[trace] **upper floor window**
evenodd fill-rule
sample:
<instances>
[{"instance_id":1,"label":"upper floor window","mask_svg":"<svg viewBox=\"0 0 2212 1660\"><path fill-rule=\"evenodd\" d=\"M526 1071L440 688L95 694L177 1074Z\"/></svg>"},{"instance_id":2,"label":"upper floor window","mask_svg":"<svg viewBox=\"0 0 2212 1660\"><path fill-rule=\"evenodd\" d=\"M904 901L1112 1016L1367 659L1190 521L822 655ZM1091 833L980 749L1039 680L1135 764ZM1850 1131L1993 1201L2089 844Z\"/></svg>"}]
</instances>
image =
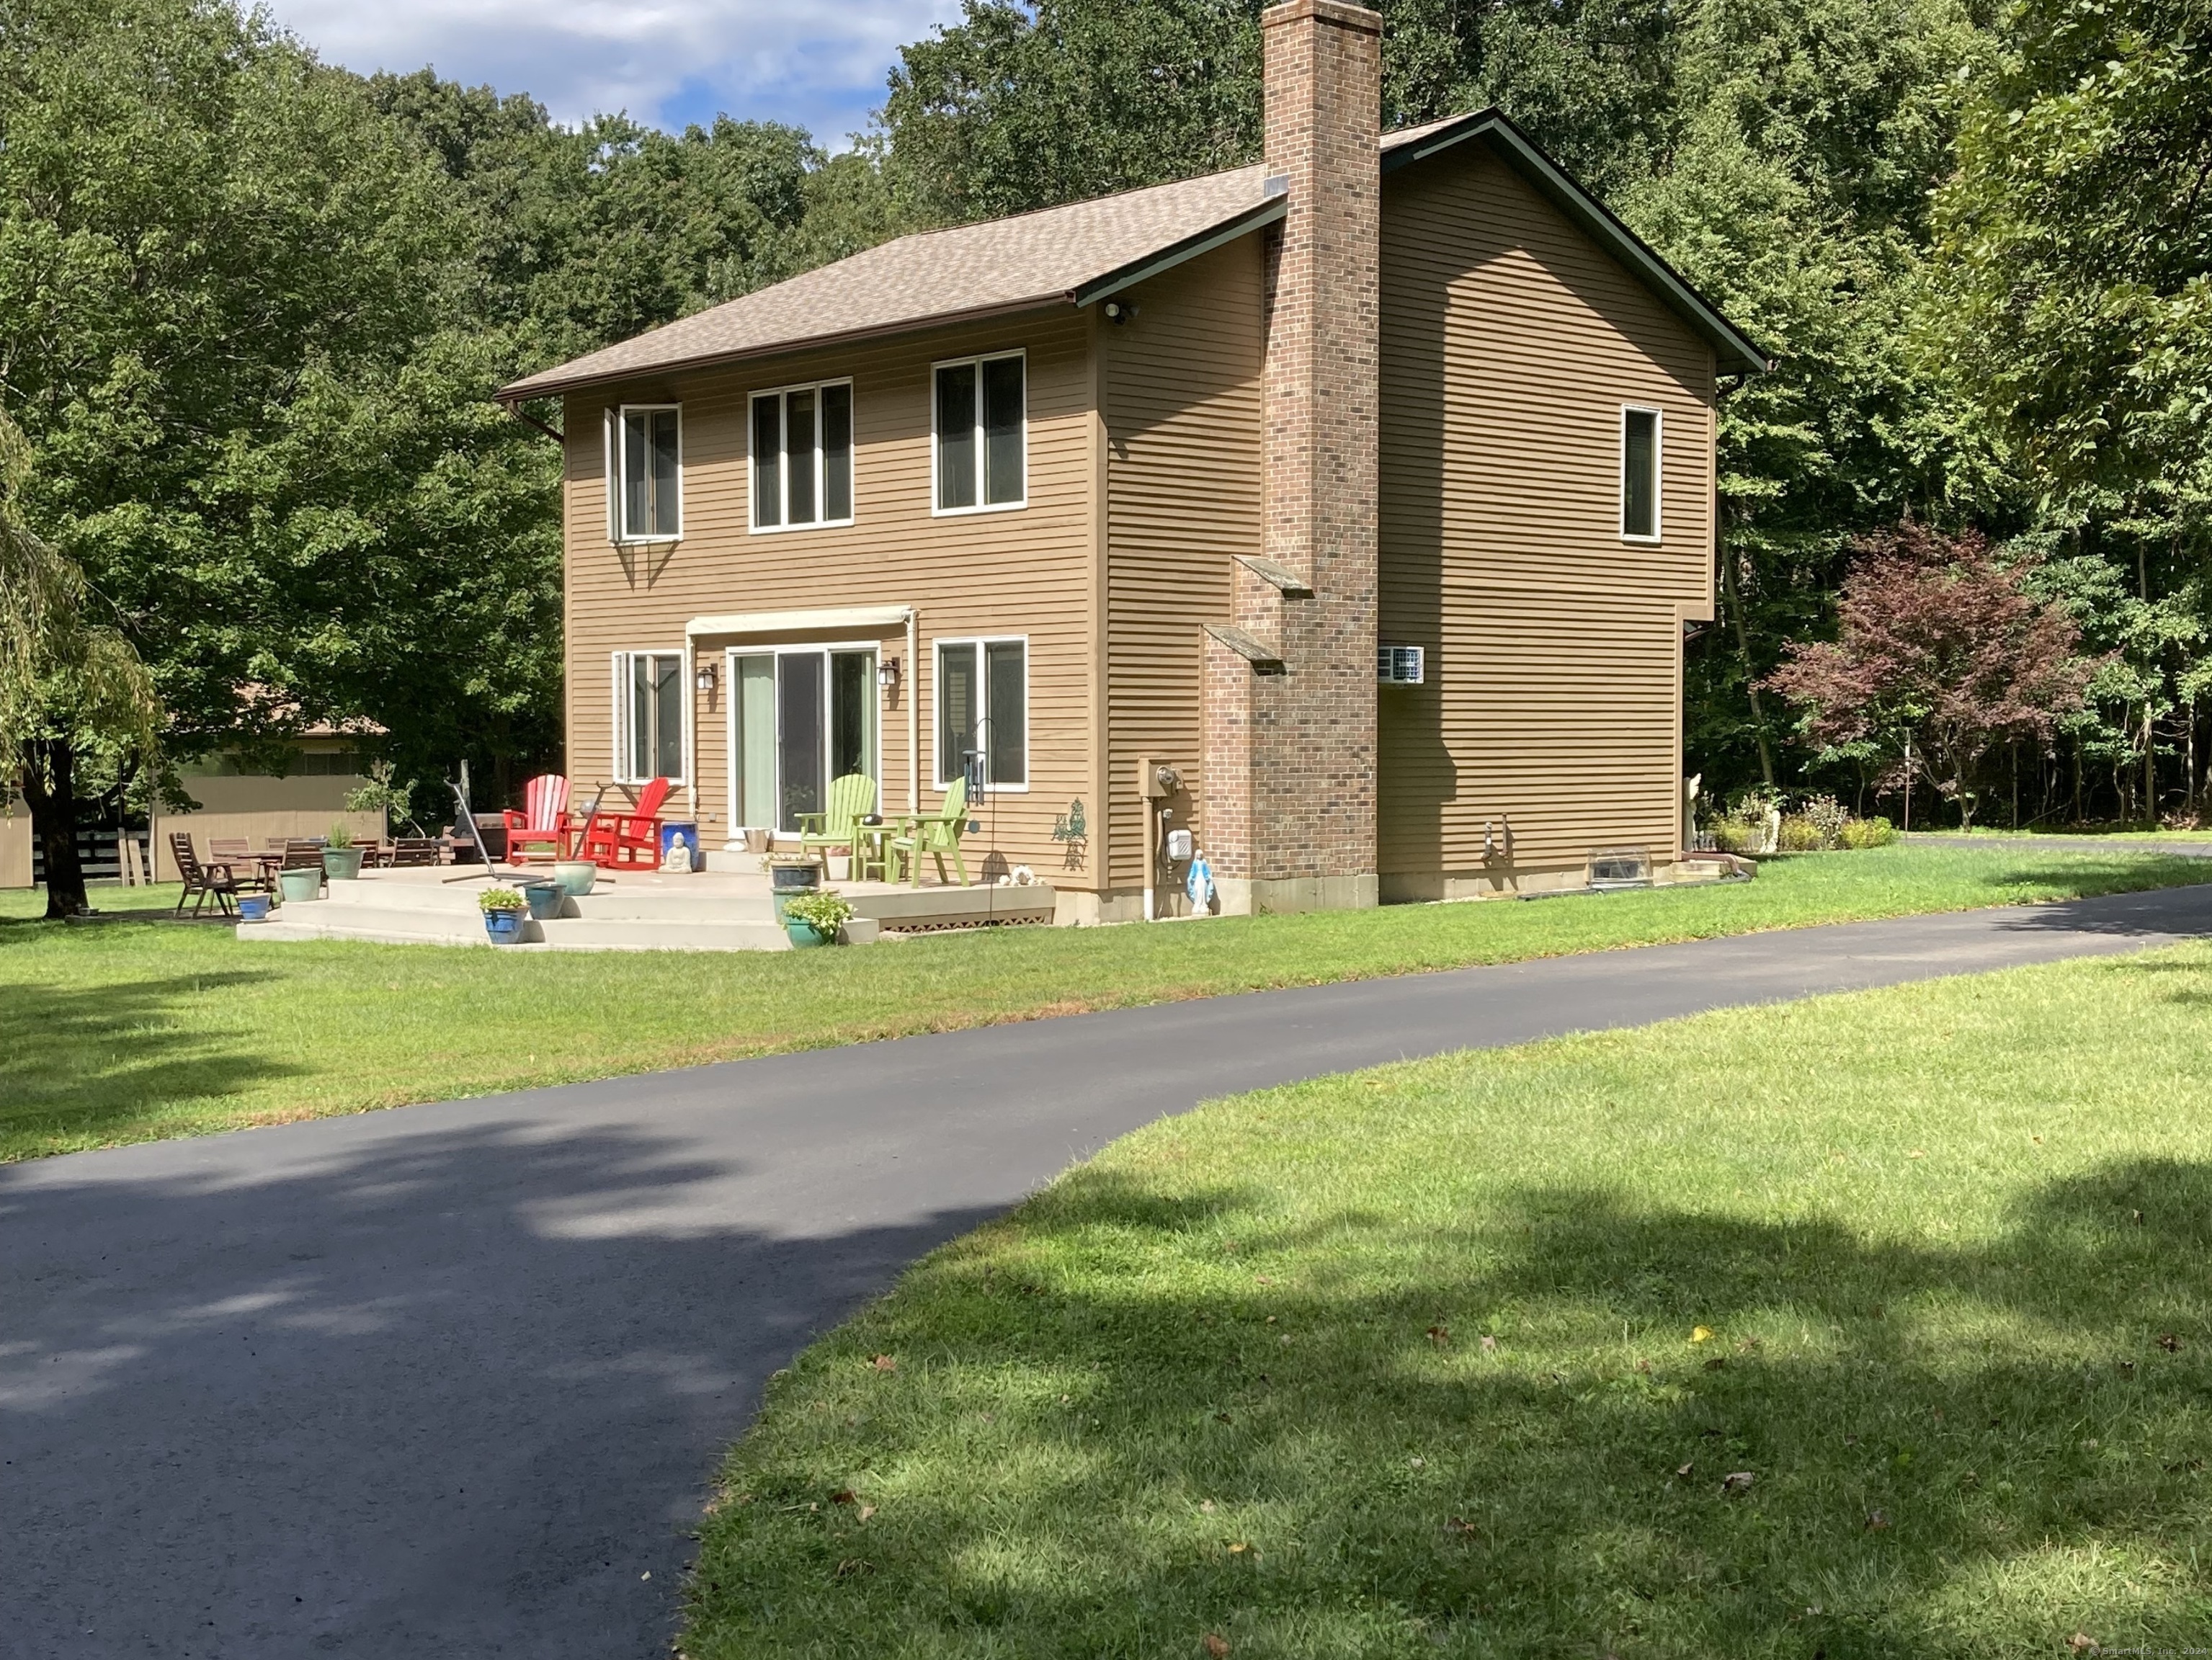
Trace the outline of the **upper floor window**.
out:
<instances>
[{"instance_id":1,"label":"upper floor window","mask_svg":"<svg viewBox=\"0 0 2212 1660\"><path fill-rule=\"evenodd\" d=\"M674 539L681 535L681 415L677 405L627 406L609 413L611 536L617 543Z\"/></svg>"},{"instance_id":2,"label":"upper floor window","mask_svg":"<svg viewBox=\"0 0 2212 1660\"><path fill-rule=\"evenodd\" d=\"M1660 538L1660 464L1662 412L1656 409L1625 405L1622 410L1620 535L1626 540L1656 541Z\"/></svg>"},{"instance_id":3,"label":"upper floor window","mask_svg":"<svg viewBox=\"0 0 2212 1660\"><path fill-rule=\"evenodd\" d=\"M853 389L850 380L788 387L755 394L752 399L752 525L756 531L851 523L854 516L853 431Z\"/></svg>"},{"instance_id":4,"label":"upper floor window","mask_svg":"<svg viewBox=\"0 0 2212 1660\"><path fill-rule=\"evenodd\" d=\"M943 514L1022 507L1026 496L1025 356L1017 351L939 363L934 367L934 511Z\"/></svg>"}]
</instances>

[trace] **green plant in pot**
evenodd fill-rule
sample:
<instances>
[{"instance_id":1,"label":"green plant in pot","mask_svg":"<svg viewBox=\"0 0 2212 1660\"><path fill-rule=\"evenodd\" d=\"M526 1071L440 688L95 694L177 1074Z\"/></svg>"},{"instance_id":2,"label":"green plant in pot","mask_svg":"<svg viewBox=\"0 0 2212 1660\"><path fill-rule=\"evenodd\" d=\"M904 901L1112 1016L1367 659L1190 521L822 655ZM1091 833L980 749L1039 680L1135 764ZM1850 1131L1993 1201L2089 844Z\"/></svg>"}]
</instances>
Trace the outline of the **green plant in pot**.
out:
<instances>
[{"instance_id":1,"label":"green plant in pot","mask_svg":"<svg viewBox=\"0 0 2212 1660\"><path fill-rule=\"evenodd\" d=\"M321 856L325 876L331 880L353 880L358 878L365 850L354 844L349 830L342 820L331 824Z\"/></svg>"},{"instance_id":2,"label":"green plant in pot","mask_svg":"<svg viewBox=\"0 0 2212 1660\"><path fill-rule=\"evenodd\" d=\"M495 886L483 891L478 897L489 938L495 944L512 944L520 942L529 903L523 893L513 888Z\"/></svg>"},{"instance_id":3,"label":"green plant in pot","mask_svg":"<svg viewBox=\"0 0 2212 1660\"><path fill-rule=\"evenodd\" d=\"M799 894L784 902L783 909L787 936L794 947L809 947L833 944L842 926L856 914L854 907L841 897L824 889Z\"/></svg>"}]
</instances>

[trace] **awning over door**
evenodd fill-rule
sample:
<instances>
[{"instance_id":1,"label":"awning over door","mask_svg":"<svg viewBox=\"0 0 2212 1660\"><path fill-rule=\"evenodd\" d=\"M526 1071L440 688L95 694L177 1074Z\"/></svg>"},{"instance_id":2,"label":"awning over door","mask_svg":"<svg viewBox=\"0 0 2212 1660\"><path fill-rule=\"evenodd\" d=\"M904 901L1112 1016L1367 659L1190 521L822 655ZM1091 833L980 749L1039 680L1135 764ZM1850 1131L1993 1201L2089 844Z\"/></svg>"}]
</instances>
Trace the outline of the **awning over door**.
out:
<instances>
[{"instance_id":1,"label":"awning over door","mask_svg":"<svg viewBox=\"0 0 2212 1660\"><path fill-rule=\"evenodd\" d=\"M836 630L859 637L906 626L914 613L911 605L830 608L708 615L692 618L685 626L686 637L773 635Z\"/></svg>"}]
</instances>

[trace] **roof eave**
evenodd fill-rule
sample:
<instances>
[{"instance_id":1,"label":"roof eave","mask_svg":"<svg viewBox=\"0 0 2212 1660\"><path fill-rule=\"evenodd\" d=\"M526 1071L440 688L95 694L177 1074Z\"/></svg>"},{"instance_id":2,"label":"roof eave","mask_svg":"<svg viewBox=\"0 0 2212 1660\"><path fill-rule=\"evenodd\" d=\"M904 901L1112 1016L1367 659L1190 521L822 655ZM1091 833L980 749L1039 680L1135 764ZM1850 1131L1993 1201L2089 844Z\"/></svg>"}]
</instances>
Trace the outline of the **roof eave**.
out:
<instances>
[{"instance_id":1,"label":"roof eave","mask_svg":"<svg viewBox=\"0 0 2212 1660\"><path fill-rule=\"evenodd\" d=\"M1070 290L1066 297L1079 307L1091 305L1285 217L1288 210L1287 190L1271 190L1262 201L1218 222Z\"/></svg>"},{"instance_id":2,"label":"roof eave","mask_svg":"<svg viewBox=\"0 0 2212 1660\"><path fill-rule=\"evenodd\" d=\"M1474 138L1486 140L1522 177L1649 283L1668 304L1713 345L1722 358L1722 372L1765 373L1775 367L1772 357L1737 328L1650 246L1559 167L1501 111L1493 108L1474 112L1417 141L1384 150L1381 167L1387 174Z\"/></svg>"},{"instance_id":3,"label":"roof eave","mask_svg":"<svg viewBox=\"0 0 2212 1660\"><path fill-rule=\"evenodd\" d=\"M555 374L526 378L494 392L494 400L508 405L602 386L701 370L874 338L921 332L1069 304L1072 296L1065 292L1053 292L1013 301L775 343L771 345L710 353L653 363L565 375Z\"/></svg>"}]
</instances>

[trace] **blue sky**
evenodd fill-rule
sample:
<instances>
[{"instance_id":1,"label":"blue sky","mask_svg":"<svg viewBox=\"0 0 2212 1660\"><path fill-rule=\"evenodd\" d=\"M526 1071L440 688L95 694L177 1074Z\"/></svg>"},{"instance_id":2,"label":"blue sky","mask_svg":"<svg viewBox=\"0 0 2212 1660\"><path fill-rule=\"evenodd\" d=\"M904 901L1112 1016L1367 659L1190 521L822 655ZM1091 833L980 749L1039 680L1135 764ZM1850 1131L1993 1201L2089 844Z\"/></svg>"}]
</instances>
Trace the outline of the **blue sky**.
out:
<instances>
[{"instance_id":1,"label":"blue sky","mask_svg":"<svg viewBox=\"0 0 2212 1660\"><path fill-rule=\"evenodd\" d=\"M429 64L447 78L530 93L565 123L619 108L646 122L674 128L725 112L740 119L776 119L804 125L830 149L841 149L884 99L885 77L902 45L959 15L957 0L270 0L272 15L331 61L365 73L383 68L405 72Z\"/></svg>"}]
</instances>

